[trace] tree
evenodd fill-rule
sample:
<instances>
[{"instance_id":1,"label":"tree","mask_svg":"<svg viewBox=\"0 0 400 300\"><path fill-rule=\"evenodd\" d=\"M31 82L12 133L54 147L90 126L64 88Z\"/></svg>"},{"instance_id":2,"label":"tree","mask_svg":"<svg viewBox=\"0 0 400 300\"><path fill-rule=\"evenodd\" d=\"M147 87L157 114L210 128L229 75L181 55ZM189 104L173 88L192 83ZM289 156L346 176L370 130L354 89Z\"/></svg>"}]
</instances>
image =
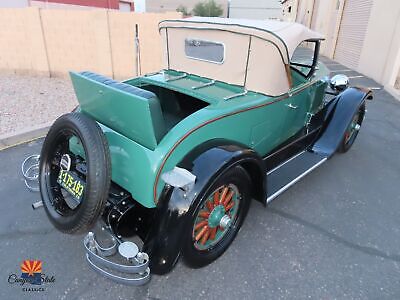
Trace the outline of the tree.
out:
<instances>
[{"instance_id":1,"label":"tree","mask_svg":"<svg viewBox=\"0 0 400 300\"><path fill-rule=\"evenodd\" d=\"M219 5L214 1L216 0L208 0L206 1L197 3L193 9L192 14L196 16L209 17L218 17L222 15L223 14L223 10L221 5Z\"/></svg>"},{"instance_id":2,"label":"tree","mask_svg":"<svg viewBox=\"0 0 400 300\"><path fill-rule=\"evenodd\" d=\"M189 16L190 16L190 12L189 14L187 7L183 5L179 5L177 9L176 10L177 12L181 12L184 17Z\"/></svg>"}]
</instances>

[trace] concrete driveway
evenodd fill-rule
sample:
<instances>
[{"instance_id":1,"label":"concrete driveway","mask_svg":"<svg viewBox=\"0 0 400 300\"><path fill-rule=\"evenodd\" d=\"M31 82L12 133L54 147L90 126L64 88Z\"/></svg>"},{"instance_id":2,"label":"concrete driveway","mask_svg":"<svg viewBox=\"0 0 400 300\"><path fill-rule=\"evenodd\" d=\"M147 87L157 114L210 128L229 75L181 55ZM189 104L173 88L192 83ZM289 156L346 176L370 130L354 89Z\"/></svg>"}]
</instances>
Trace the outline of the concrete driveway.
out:
<instances>
[{"instance_id":1,"label":"concrete driveway","mask_svg":"<svg viewBox=\"0 0 400 300\"><path fill-rule=\"evenodd\" d=\"M148 285L140 287L129 287L116 284L94 273L85 262L81 236L64 235L55 230L49 222L43 209L34 212L30 206L32 202L39 200L39 194L26 191L20 172L20 163L27 155L40 152L41 140L0 151L0 192L1 206L0 229L0 299L191 299L195 298L220 299L400 299L400 103L384 91L376 91L374 102L367 102L368 113L355 145L347 154L336 156L275 200L266 209L259 203L253 202L248 216L238 236L226 253L214 263L202 269L190 270L181 261L172 272L165 276L154 276ZM20 275L20 263L26 259L39 259L43 261L43 273L55 277L55 282L45 285L46 290L42 292L23 292L21 286L8 283L8 276L13 273ZM378 87L374 82L348 70L354 84ZM342 70L347 68L328 61L332 70Z\"/></svg>"}]
</instances>

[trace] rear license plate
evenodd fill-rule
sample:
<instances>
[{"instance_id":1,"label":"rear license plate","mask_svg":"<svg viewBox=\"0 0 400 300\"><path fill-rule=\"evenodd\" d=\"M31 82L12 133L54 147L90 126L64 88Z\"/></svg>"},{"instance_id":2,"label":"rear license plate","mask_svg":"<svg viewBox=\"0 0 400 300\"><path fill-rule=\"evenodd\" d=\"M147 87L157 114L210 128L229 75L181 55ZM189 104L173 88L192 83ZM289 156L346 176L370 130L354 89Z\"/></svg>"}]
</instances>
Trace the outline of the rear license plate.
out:
<instances>
[{"instance_id":1,"label":"rear license plate","mask_svg":"<svg viewBox=\"0 0 400 300\"><path fill-rule=\"evenodd\" d=\"M85 186L85 182L76 175L69 171L68 171L61 169L58 177L57 182L69 193L75 198L80 201L82 198L84 192Z\"/></svg>"}]
</instances>

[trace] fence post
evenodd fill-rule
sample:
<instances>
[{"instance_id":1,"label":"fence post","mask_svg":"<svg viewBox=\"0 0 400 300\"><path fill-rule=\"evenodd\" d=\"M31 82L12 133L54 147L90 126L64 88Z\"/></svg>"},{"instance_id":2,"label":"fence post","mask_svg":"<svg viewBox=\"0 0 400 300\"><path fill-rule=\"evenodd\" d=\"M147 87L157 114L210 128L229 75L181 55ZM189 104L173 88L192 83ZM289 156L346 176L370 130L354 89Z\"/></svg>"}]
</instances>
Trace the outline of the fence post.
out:
<instances>
[{"instance_id":1,"label":"fence post","mask_svg":"<svg viewBox=\"0 0 400 300\"><path fill-rule=\"evenodd\" d=\"M48 52L46 39L43 26L42 16L41 12L41 8L38 8L39 19L40 23L42 38L43 43L45 52L46 62L47 62L48 76L51 77L51 70L49 58Z\"/></svg>"},{"instance_id":2,"label":"fence post","mask_svg":"<svg viewBox=\"0 0 400 300\"><path fill-rule=\"evenodd\" d=\"M112 78L115 79L114 69L113 54L112 44L111 37L110 25L109 14L109 9L107 9L107 24L108 36L110 51L111 70L112 74Z\"/></svg>"},{"instance_id":3,"label":"fence post","mask_svg":"<svg viewBox=\"0 0 400 300\"><path fill-rule=\"evenodd\" d=\"M137 24L135 24L135 37L136 63L136 76L140 76L142 72L141 71L141 63L140 48L139 31L139 25Z\"/></svg>"}]
</instances>

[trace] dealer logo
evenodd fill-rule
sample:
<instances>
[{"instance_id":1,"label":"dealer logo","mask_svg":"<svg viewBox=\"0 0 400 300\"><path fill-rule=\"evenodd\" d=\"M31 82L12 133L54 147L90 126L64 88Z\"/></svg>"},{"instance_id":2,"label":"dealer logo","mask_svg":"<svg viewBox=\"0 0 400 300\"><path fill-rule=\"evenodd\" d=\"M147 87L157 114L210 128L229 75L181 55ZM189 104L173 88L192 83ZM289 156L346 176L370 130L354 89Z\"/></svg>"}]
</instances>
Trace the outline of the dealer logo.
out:
<instances>
[{"instance_id":1,"label":"dealer logo","mask_svg":"<svg viewBox=\"0 0 400 300\"><path fill-rule=\"evenodd\" d=\"M8 283L12 285L16 285L17 286L22 287L22 291L27 292L40 292L45 291L45 285L51 284L55 282L55 277L46 275L47 274L42 273L42 261L38 260L25 260L20 264L21 272L21 277L16 274L10 274L8 278Z\"/></svg>"}]
</instances>

